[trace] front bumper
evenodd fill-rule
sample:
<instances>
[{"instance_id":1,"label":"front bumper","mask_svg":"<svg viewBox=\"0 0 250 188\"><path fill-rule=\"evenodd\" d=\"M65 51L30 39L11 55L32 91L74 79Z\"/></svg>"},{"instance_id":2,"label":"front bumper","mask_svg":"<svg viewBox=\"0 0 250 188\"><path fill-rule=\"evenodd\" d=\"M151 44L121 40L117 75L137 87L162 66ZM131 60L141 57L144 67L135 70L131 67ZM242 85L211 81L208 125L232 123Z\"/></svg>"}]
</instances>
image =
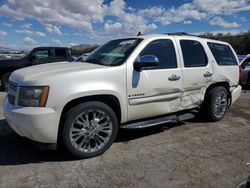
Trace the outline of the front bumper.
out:
<instances>
[{"instance_id":1,"label":"front bumper","mask_svg":"<svg viewBox=\"0 0 250 188\"><path fill-rule=\"evenodd\" d=\"M15 106L9 103L7 97L6 97L3 104L4 111L4 115L6 119L6 120L12 129L18 134L23 137L26 137L32 140L43 143L53 143L53 144L57 142L57 138L59 122L59 117L56 112L56 111L50 108L44 107L25 107Z\"/></svg>"}]
</instances>

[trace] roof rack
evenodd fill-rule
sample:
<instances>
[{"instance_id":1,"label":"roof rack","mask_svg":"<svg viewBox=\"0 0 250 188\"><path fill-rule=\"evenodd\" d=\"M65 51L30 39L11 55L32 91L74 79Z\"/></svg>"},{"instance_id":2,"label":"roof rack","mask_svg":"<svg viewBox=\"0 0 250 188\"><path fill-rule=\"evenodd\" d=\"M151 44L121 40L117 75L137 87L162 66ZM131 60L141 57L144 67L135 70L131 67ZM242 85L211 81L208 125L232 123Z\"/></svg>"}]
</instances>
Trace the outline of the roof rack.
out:
<instances>
[{"instance_id":1,"label":"roof rack","mask_svg":"<svg viewBox=\"0 0 250 188\"><path fill-rule=\"evenodd\" d=\"M184 32L172 32L170 33L165 33L163 34L170 35L190 35L188 33Z\"/></svg>"},{"instance_id":2,"label":"roof rack","mask_svg":"<svg viewBox=\"0 0 250 188\"><path fill-rule=\"evenodd\" d=\"M184 35L193 36L200 37L198 35L194 35L184 32L174 32L172 33L165 33L163 34L174 36L183 36Z\"/></svg>"}]
</instances>

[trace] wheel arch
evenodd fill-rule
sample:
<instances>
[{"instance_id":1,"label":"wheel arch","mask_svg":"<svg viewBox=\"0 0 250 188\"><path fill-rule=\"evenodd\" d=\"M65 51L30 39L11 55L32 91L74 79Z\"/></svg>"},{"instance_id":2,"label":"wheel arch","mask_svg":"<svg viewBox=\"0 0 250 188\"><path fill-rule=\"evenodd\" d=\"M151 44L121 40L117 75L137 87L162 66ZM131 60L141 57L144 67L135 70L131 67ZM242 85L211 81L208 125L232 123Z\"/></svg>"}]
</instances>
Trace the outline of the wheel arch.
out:
<instances>
[{"instance_id":1,"label":"wheel arch","mask_svg":"<svg viewBox=\"0 0 250 188\"><path fill-rule=\"evenodd\" d=\"M118 123L120 123L122 118L121 107L121 105L118 98L116 96L108 94L103 94L105 95L95 95L82 97L76 98L66 103L66 106L65 104L61 113L58 130L58 141L59 141L62 128L64 120L66 119L64 119L66 112L67 112L72 108L77 105L85 102L96 101L101 102L107 105L113 110L117 117L118 121Z\"/></svg>"},{"instance_id":2,"label":"wheel arch","mask_svg":"<svg viewBox=\"0 0 250 188\"><path fill-rule=\"evenodd\" d=\"M212 84L207 88L204 96L204 100L206 100L206 96L207 96L210 90L216 87L221 86L225 88L227 90L228 94L229 102L229 107L231 102L231 97L230 86L229 82L225 81L222 82L217 82Z\"/></svg>"}]
</instances>

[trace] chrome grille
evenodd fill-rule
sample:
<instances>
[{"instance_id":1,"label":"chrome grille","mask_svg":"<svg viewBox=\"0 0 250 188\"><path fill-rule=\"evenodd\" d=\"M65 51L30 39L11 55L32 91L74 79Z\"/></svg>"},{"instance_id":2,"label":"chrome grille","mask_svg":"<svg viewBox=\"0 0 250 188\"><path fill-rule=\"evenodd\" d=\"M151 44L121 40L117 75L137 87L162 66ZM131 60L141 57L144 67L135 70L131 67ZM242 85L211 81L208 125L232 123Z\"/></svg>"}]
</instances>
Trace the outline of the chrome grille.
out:
<instances>
[{"instance_id":1,"label":"chrome grille","mask_svg":"<svg viewBox=\"0 0 250 188\"><path fill-rule=\"evenodd\" d=\"M15 105L16 96L17 92L17 85L15 83L11 82L9 82L7 93L7 95L9 103L12 103L10 104Z\"/></svg>"}]
</instances>

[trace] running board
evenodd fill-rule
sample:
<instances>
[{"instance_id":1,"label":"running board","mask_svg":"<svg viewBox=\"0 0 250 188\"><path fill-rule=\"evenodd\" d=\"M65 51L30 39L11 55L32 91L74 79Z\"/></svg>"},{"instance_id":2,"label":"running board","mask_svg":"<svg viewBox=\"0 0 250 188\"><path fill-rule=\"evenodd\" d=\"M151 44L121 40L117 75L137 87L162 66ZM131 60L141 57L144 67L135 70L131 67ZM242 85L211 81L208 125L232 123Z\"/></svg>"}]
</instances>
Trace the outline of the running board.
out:
<instances>
[{"instance_id":1,"label":"running board","mask_svg":"<svg viewBox=\"0 0 250 188\"><path fill-rule=\"evenodd\" d=\"M173 115L157 118L152 119L148 120L134 122L130 123L122 124L121 127L123 129L136 129L147 128L159 125L166 123L175 122L179 122L194 118L195 116L194 114L190 113L184 113L186 114L177 115Z\"/></svg>"}]
</instances>

